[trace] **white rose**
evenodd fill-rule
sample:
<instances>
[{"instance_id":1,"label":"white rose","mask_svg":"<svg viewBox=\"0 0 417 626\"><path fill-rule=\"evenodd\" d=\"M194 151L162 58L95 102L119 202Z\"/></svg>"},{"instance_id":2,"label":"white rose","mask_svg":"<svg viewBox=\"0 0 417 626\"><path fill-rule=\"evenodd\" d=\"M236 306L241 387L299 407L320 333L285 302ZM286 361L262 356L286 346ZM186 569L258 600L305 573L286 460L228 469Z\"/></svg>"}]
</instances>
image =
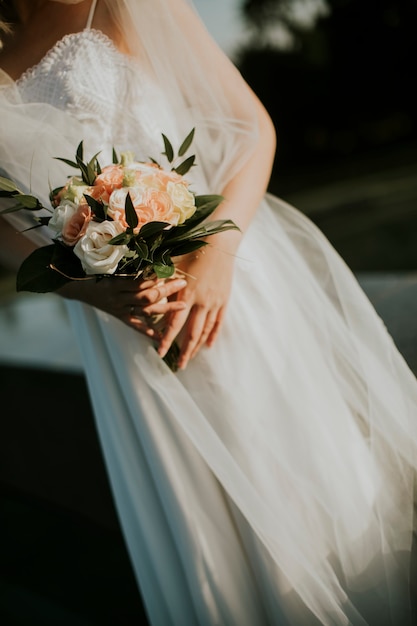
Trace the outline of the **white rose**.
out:
<instances>
[{"instance_id":1,"label":"white rose","mask_svg":"<svg viewBox=\"0 0 417 626\"><path fill-rule=\"evenodd\" d=\"M52 229L59 235L61 234L63 230L65 225L68 221L74 215L77 210L77 204L69 200L63 200L58 207L54 209L51 219L49 221L48 226Z\"/></svg>"},{"instance_id":2,"label":"white rose","mask_svg":"<svg viewBox=\"0 0 417 626\"><path fill-rule=\"evenodd\" d=\"M167 191L171 197L174 205L174 213L179 216L178 223L181 224L195 213L196 209L194 196L183 183L168 182L167 187Z\"/></svg>"},{"instance_id":3,"label":"white rose","mask_svg":"<svg viewBox=\"0 0 417 626\"><path fill-rule=\"evenodd\" d=\"M74 252L81 261L82 266L86 274L112 274L116 271L118 264L123 257L129 254L129 248L125 245L113 245L108 243L110 239L121 233L125 230L121 223L107 220L100 223L91 221L89 224L86 233L77 243L74 248Z\"/></svg>"}]
</instances>

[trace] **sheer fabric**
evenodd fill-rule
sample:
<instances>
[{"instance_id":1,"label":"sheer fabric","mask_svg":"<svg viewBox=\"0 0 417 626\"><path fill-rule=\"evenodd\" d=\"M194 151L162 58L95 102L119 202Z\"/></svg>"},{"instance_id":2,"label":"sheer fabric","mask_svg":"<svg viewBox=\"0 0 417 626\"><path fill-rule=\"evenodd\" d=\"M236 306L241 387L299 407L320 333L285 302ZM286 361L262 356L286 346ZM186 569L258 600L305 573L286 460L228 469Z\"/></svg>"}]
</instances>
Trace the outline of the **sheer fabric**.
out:
<instances>
[{"instance_id":1,"label":"sheer fabric","mask_svg":"<svg viewBox=\"0 0 417 626\"><path fill-rule=\"evenodd\" d=\"M382 323L345 264L316 227L295 208L267 193L238 251L234 285L222 334L212 350L203 349L185 371L173 374L159 358L149 341L118 321L80 303L67 303L80 344L99 434L124 534L151 623L157 626L192 624L232 626L295 625L411 625L408 584L413 525L413 484L417 462L417 384ZM2 73L0 101L0 168L48 202L49 186L61 184L70 171L56 156L72 157L81 138L91 155L101 149L101 164L111 161L111 148L133 150L138 158L157 157L163 149L161 131L177 143L195 126L198 167L193 169L193 183L197 192L219 192L249 156L256 134L255 117L237 69L226 62L225 76L211 75L211 55L222 55L184 0L109 1L108 5L131 52L123 55L105 35L93 28L67 35L36 65L15 82ZM27 232L41 244L49 241L46 229ZM15 213L17 228L28 227L30 218Z\"/></svg>"}]
</instances>

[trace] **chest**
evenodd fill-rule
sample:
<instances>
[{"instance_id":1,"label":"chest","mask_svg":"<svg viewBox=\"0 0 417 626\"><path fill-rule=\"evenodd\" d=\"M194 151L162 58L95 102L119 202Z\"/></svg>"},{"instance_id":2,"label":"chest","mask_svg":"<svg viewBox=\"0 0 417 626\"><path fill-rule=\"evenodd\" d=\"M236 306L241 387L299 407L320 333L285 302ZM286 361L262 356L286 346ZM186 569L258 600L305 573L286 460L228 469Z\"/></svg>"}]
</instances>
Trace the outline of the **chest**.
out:
<instances>
[{"instance_id":1,"label":"chest","mask_svg":"<svg viewBox=\"0 0 417 626\"><path fill-rule=\"evenodd\" d=\"M150 154L160 154L161 133L167 128L166 114L168 114L166 104L159 89L132 59L118 50L110 39L100 31L93 29L86 29L78 33L66 35L51 48L38 63L26 71L16 82L23 103L44 103L67 112L81 122L84 128L84 139L94 148L102 149L103 145L115 147L121 150L134 150L138 158L146 157Z\"/></svg>"}]
</instances>

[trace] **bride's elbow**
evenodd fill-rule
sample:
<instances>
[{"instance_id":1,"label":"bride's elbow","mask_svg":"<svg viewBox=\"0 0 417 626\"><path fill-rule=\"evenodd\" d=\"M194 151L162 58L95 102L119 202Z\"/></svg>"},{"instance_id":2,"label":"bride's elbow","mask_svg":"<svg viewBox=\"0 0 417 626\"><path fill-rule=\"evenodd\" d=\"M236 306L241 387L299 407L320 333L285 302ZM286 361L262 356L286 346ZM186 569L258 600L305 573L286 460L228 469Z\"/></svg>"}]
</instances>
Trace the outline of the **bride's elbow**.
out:
<instances>
[{"instance_id":1,"label":"bride's elbow","mask_svg":"<svg viewBox=\"0 0 417 626\"><path fill-rule=\"evenodd\" d=\"M268 152L273 160L277 147L277 132L273 121L269 113L263 104L258 100L258 117L259 139L262 148L267 154Z\"/></svg>"}]
</instances>

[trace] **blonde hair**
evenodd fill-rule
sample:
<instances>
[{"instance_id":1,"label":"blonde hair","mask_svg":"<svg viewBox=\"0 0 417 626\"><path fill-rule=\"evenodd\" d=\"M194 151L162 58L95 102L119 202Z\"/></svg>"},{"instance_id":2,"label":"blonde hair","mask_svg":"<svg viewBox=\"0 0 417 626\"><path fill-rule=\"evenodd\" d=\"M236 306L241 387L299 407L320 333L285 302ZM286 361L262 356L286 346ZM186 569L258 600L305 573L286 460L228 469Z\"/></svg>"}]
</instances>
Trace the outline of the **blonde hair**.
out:
<instances>
[{"instance_id":1,"label":"blonde hair","mask_svg":"<svg viewBox=\"0 0 417 626\"><path fill-rule=\"evenodd\" d=\"M12 29L13 23L15 23L17 18L15 10L13 4L12 0L0 0L0 48L2 47L2 43L1 38L2 34L6 34L10 33Z\"/></svg>"}]
</instances>

